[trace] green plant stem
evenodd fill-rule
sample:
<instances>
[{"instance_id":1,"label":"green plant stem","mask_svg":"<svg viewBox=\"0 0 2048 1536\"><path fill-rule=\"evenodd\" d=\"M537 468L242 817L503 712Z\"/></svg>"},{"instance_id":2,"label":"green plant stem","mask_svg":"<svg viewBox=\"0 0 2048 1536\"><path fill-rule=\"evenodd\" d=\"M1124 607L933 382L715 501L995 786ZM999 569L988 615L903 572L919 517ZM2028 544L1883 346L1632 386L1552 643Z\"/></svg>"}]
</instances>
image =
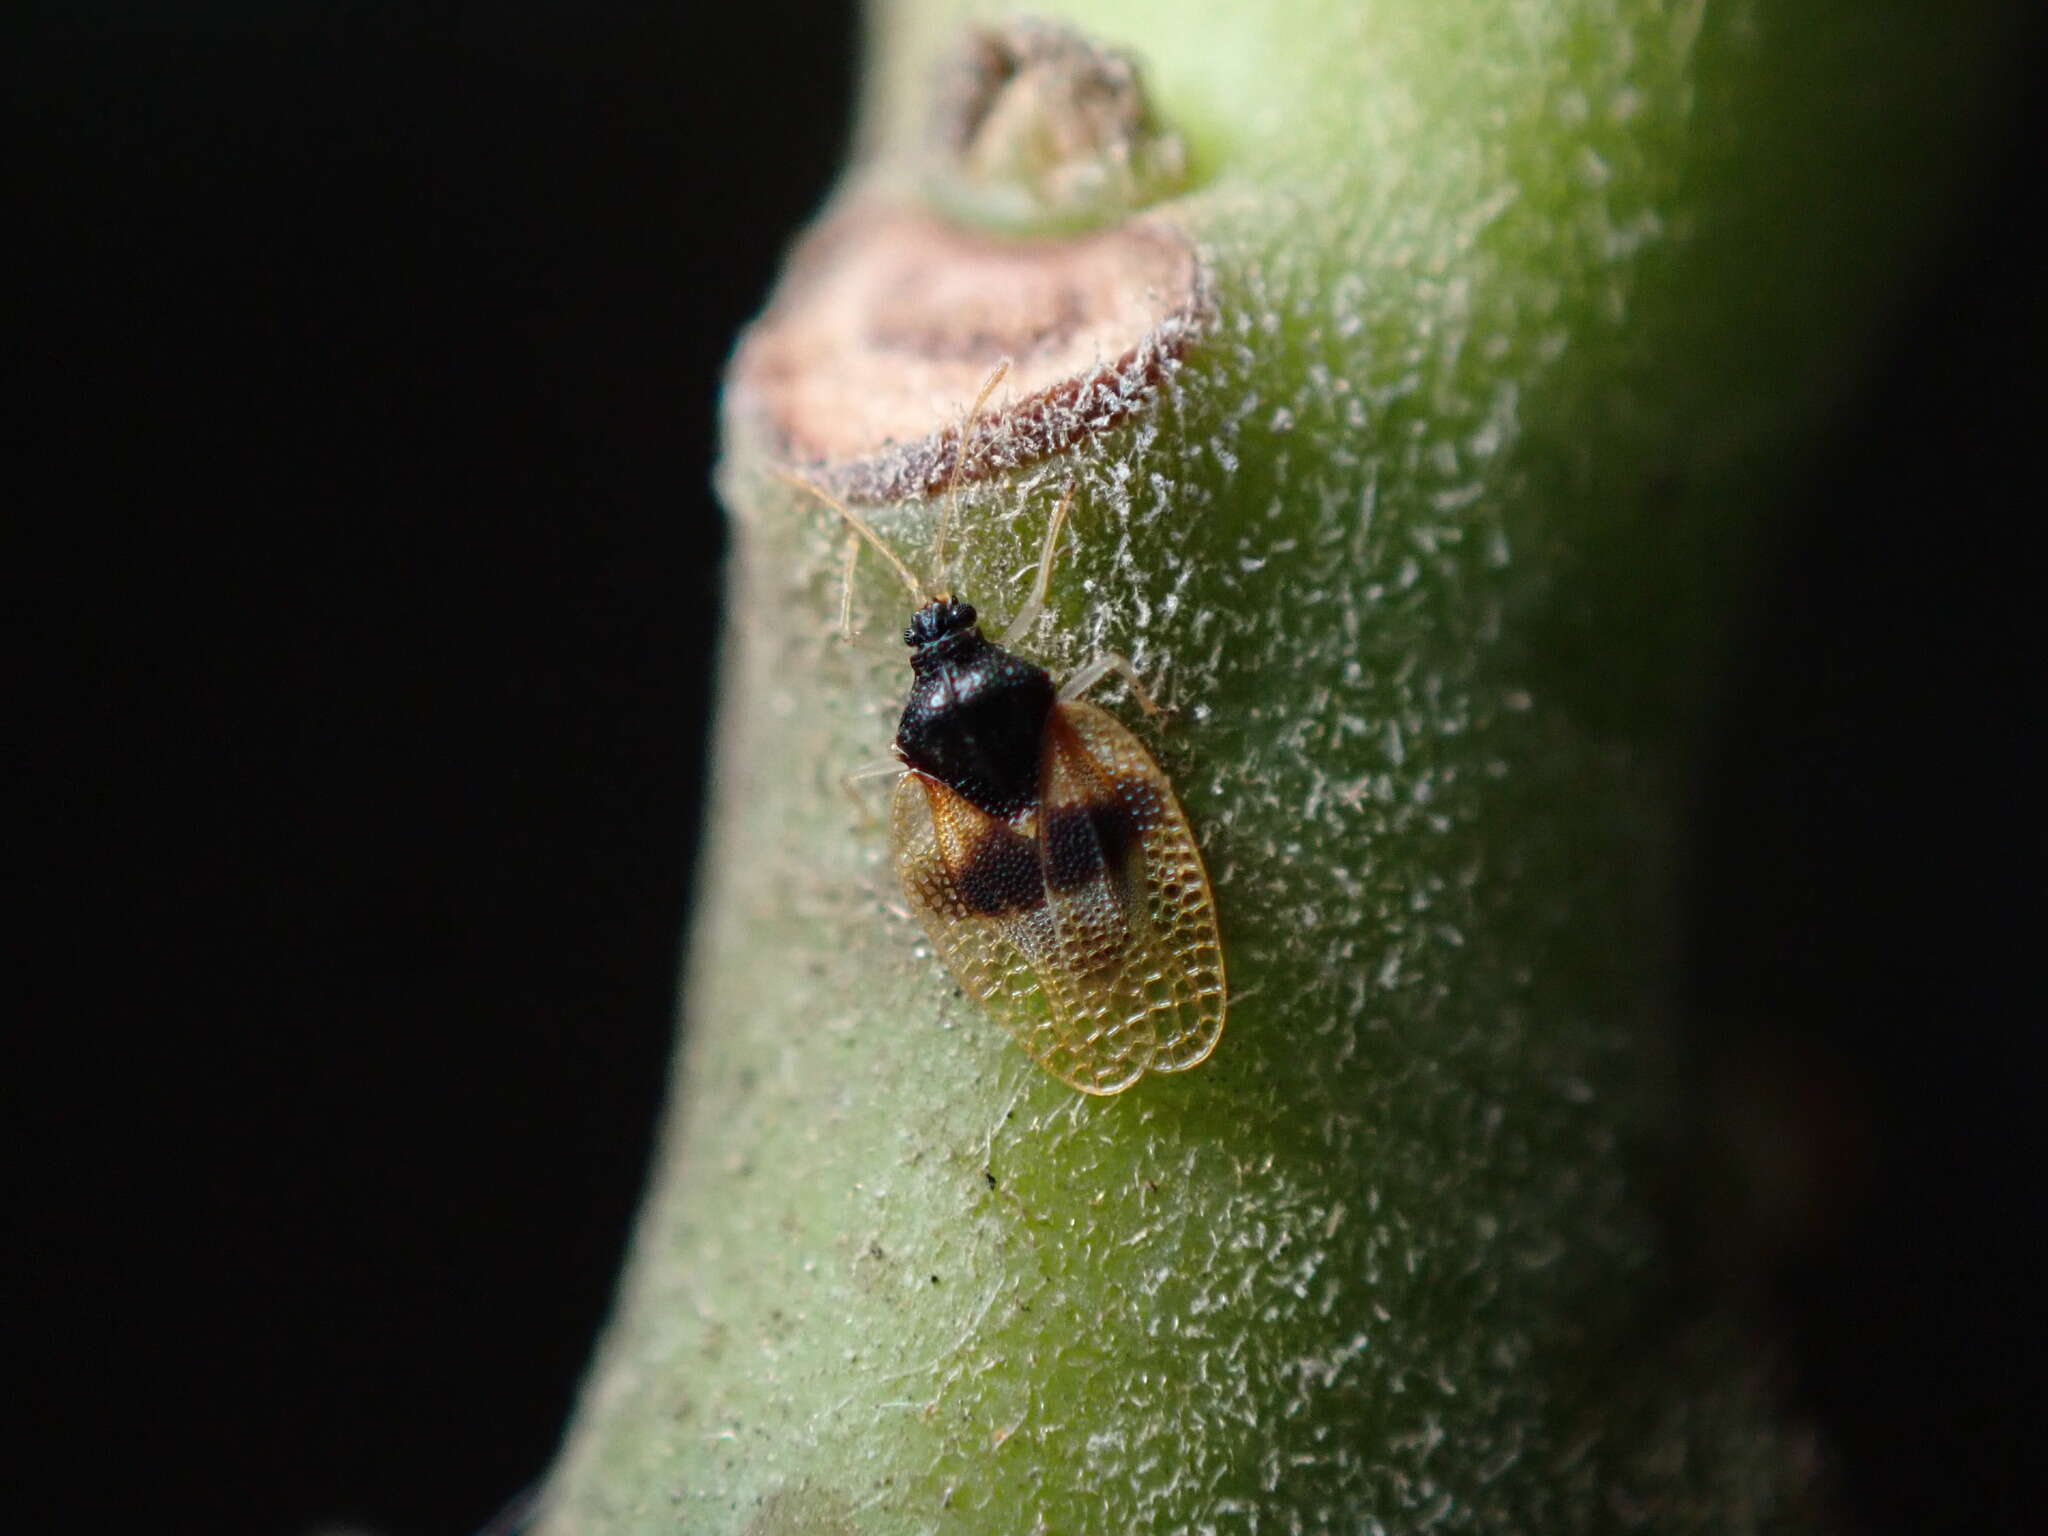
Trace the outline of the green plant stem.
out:
<instances>
[{"instance_id":1,"label":"green plant stem","mask_svg":"<svg viewBox=\"0 0 2048 1536\"><path fill-rule=\"evenodd\" d=\"M969 595L1006 617L1062 480L1079 481L1072 544L1033 655L1063 670L1108 647L1130 654L1174 711L1146 733L1181 792L1214 876L1234 988L1229 1029L1210 1063L1104 1101L1079 1098L1039 1072L954 988L898 906L881 818L862 819L835 781L885 752L907 668L836 645L838 531L763 470L769 445L735 422L723 482L737 524L710 834L674 1111L620 1306L549 1491L546 1532L1729 1530L1816 1520L1806 1468L1749 1334L1680 1284L1653 1204L1693 1101L1669 1038L1676 839L1692 748L1762 527L1954 192L1984 103L2004 89L1998 30L1949 8L1841 2L1779 10L1648 4L1240 3L1198 13L1150 0L1104 0L1078 20L1141 57L1158 113L1189 145L1191 189L1158 210L1196 240L1210 273L1214 321L1168 389L1046 470L972 487L961 515ZM877 13L862 177L887 183L915 154L927 70L956 19L949 5L903 0ZM903 622L903 592L868 560L854 611L879 636ZM874 509L879 528L914 565L930 547L932 505Z\"/></svg>"}]
</instances>

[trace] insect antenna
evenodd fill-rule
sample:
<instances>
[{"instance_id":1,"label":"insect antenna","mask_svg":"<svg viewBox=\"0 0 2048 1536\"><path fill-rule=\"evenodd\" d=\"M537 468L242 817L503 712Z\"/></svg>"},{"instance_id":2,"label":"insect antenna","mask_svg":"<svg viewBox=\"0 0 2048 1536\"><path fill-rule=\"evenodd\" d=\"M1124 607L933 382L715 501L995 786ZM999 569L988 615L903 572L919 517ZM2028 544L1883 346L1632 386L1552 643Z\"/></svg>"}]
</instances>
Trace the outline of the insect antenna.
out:
<instances>
[{"instance_id":1,"label":"insect antenna","mask_svg":"<svg viewBox=\"0 0 2048 1536\"><path fill-rule=\"evenodd\" d=\"M797 489L807 493L838 514L852 530L876 549L896 571L917 603L922 604L931 597L905 564L881 539L869 523L817 484L791 471L777 468L772 471L776 476ZM850 592L853 561L849 559L846 569L847 583L842 598L842 623L850 617Z\"/></svg>"},{"instance_id":2,"label":"insect antenna","mask_svg":"<svg viewBox=\"0 0 2048 1536\"><path fill-rule=\"evenodd\" d=\"M994 366L965 415L956 440L954 465L949 476L945 503L942 508L933 552L933 584L941 589L946 588L945 561L949 530L957 505L958 488L967 459L970 439L979 414L989 397L1005 377L1011 366L1011 359L1003 358Z\"/></svg>"}]
</instances>

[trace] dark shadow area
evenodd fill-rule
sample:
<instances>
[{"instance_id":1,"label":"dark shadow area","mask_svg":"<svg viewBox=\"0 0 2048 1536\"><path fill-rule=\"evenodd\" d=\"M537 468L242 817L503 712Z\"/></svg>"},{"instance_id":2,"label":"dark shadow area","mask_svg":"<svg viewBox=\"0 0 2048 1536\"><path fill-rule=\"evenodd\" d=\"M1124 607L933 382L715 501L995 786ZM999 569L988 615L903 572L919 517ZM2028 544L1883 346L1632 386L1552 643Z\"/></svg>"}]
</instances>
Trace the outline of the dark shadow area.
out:
<instances>
[{"instance_id":1,"label":"dark shadow area","mask_svg":"<svg viewBox=\"0 0 2048 1536\"><path fill-rule=\"evenodd\" d=\"M1882 343L1869 376L1820 454L1807 502L1793 514L1720 726L1696 840L1691 962L1702 1092L1716 1107L1702 1256L1760 1296L1782 1327L1796 1400L1827 1433L1856 1529L1886 1533L2037 1530L2048 1501L2043 1339L2038 1044L2048 1005L2036 952L2044 855L2040 801L2048 776L2038 482L2048 321L2037 253L2012 216L2037 200L2047 119L2038 98L2010 123L1999 160Z\"/></svg>"},{"instance_id":2,"label":"dark shadow area","mask_svg":"<svg viewBox=\"0 0 2048 1536\"><path fill-rule=\"evenodd\" d=\"M640 1189L671 1045L672 1001L693 851L723 535L710 490L716 387L725 354L842 155L854 39L850 9L772 0L705 18L690 5L606 7L68 9L9 50L8 140L30 195L7 238L35 269L10 340L27 400L8 409L35 469L17 463L9 520L38 545L15 617L48 688L14 716L37 748L16 805L37 832L33 896L57 934L9 1031L29 1046L14 1079L31 1101L13 1395L35 1428L12 1458L6 1529L288 1533L343 1519L392 1536L470 1531L546 1464L609 1297Z\"/></svg>"}]
</instances>

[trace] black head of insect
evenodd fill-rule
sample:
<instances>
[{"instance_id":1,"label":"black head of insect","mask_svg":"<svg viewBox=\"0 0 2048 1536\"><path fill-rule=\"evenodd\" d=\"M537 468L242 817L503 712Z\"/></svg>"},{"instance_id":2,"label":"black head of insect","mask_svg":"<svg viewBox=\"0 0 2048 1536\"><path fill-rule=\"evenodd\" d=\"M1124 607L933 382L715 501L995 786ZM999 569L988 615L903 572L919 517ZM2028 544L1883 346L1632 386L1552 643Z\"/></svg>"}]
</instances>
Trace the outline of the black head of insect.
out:
<instances>
[{"instance_id":1,"label":"black head of insect","mask_svg":"<svg viewBox=\"0 0 2048 1536\"><path fill-rule=\"evenodd\" d=\"M945 642L953 637L975 629L978 621L977 611L971 604L946 594L929 602L915 613L903 632L905 643L914 650L921 650Z\"/></svg>"},{"instance_id":2,"label":"black head of insect","mask_svg":"<svg viewBox=\"0 0 2048 1536\"><path fill-rule=\"evenodd\" d=\"M1006 819L1025 810L1035 801L1046 720L1057 692L1048 672L983 637L972 605L947 596L920 608L905 631L914 679L902 712L893 746L904 764L951 788L987 814Z\"/></svg>"}]
</instances>

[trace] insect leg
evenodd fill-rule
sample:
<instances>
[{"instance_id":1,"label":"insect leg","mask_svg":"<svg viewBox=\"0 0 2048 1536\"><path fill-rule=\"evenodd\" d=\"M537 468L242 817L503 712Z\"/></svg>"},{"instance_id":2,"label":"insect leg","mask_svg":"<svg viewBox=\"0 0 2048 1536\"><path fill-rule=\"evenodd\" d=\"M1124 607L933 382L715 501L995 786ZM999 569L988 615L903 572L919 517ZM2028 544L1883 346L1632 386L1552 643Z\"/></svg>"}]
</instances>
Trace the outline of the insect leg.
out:
<instances>
[{"instance_id":1,"label":"insect leg","mask_svg":"<svg viewBox=\"0 0 2048 1536\"><path fill-rule=\"evenodd\" d=\"M1142 709L1149 715L1157 716L1164 712L1147 691L1131 662L1119 653L1109 652L1100 655L1069 678L1058 691L1061 702L1070 702L1083 697L1109 675L1115 673L1124 680Z\"/></svg>"},{"instance_id":2,"label":"insect leg","mask_svg":"<svg viewBox=\"0 0 2048 1536\"><path fill-rule=\"evenodd\" d=\"M855 570L862 540L856 531L849 529L843 566L839 629L842 642L852 644L854 637L852 622L852 601Z\"/></svg>"},{"instance_id":3,"label":"insect leg","mask_svg":"<svg viewBox=\"0 0 2048 1536\"><path fill-rule=\"evenodd\" d=\"M841 776L841 787L851 800L864 823L873 819L869 804L862 796L857 786L878 778L899 776L904 770L902 762L892 759L871 763Z\"/></svg>"},{"instance_id":4,"label":"insect leg","mask_svg":"<svg viewBox=\"0 0 2048 1536\"><path fill-rule=\"evenodd\" d=\"M839 630L839 640L843 645L872 656L895 662L901 661L902 652L895 647L873 641L853 626L852 612L853 582L862 539L858 532L849 532L848 545L843 567Z\"/></svg>"},{"instance_id":5,"label":"insect leg","mask_svg":"<svg viewBox=\"0 0 2048 1536\"><path fill-rule=\"evenodd\" d=\"M848 648L878 660L900 664L904 655L903 647L873 637L865 632L856 630L852 635L840 637Z\"/></svg>"},{"instance_id":6,"label":"insect leg","mask_svg":"<svg viewBox=\"0 0 2048 1536\"><path fill-rule=\"evenodd\" d=\"M1008 649L1028 633L1042 615L1049 591L1059 535L1070 508L1074 493L1074 485L1070 481L1050 521L1043 545L1036 579L1030 597L1003 633L999 643Z\"/></svg>"}]
</instances>

